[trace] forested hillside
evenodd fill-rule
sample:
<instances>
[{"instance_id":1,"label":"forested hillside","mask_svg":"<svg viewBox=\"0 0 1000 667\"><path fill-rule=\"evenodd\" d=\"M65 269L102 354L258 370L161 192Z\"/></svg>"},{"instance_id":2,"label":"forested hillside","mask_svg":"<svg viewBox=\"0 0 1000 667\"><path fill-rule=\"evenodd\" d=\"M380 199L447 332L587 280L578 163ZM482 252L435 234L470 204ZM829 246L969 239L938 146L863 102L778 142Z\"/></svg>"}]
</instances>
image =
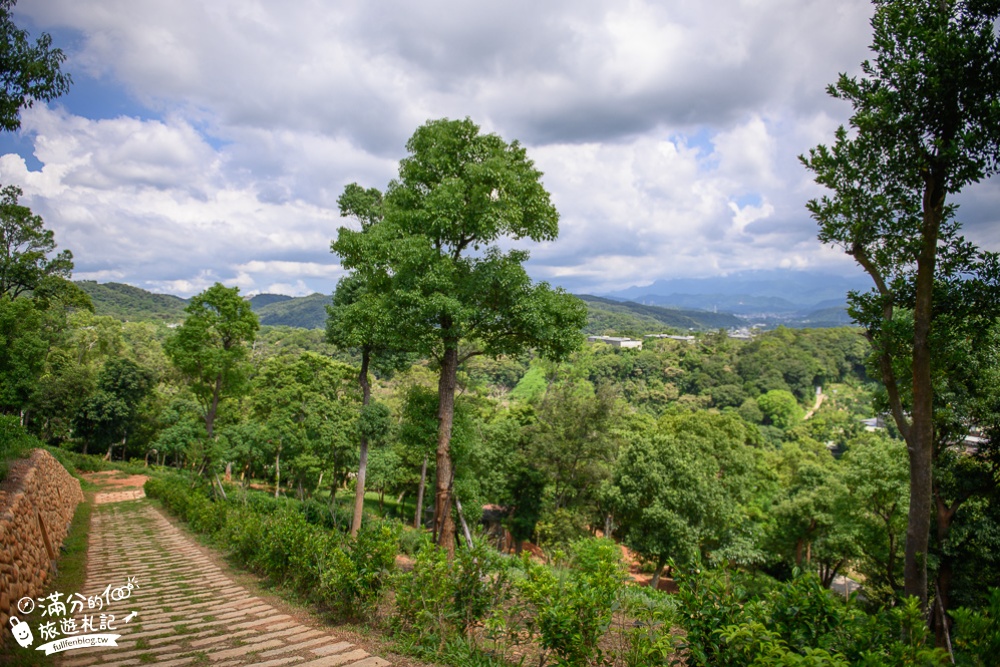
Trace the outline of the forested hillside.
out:
<instances>
[{"instance_id":1,"label":"forested hillside","mask_svg":"<svg viewBox=\"0 0 1000 667\"><path fill-rule=\"evenodd\" d=\"M589 334L643 335L649 333L661 333L667 330L686 331L690 330L701 331L745 326L746 322L730 314L649 306L631 302L624 302L587 295L579 296L587 304L587 323L584 331ZM143 289L118 283L98 283L91 281L77 281L78 285L91 296L97 314L106 315L125 320L178 322L183 320L186 301L172 295L151 293ZM324 329L327 317L326 306L332 303L329 295L315 294L304 297L294 297L272 294L258 294L249 299L251 306L258 316L262 325L295 327L309 329ZM847 322L824 319L817 326L841 326Z\"/></svg>"},{"instance_id":2,"label":"forested hillside","mask_svg":"<svg viewBox=\"0 0 1000 667\"><path fill-rule=\"evenodd\" d=\"M186 301L173 295L153 293L133 286L119 283L98 283L94 281L77 281L76 285L89 295L93 303L96 313L121 319L134 321L149 320L177 322L183 319Z\"/></svg>"},{"instance_id":3,"label":"forested hillside","mask_svg":"<svg viewBox=\"0 0 1000 667\"><path fill-rule=\"evenodd\" d=\"M681 331L693 330L698 331L725 328L739 328L747 323L731 314L694 310L687 310L644 305L634 302L620 301L587 295L581 295L578 297L586 303L588 312L585 332L593 334L602 334L611 333L625 335L643 335L649 333L662 333L666 329Z\"/></svg>"}]
</instances>

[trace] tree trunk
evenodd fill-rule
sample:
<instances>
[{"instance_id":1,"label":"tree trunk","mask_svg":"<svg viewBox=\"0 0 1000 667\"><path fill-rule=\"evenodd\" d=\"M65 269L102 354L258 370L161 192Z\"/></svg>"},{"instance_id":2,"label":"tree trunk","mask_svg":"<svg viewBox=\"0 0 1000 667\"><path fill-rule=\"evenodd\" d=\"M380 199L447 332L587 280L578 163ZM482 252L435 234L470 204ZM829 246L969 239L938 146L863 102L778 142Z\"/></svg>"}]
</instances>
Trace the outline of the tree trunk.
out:
<instances>
[{"instance_id":1,"label":"tree trunk","mask_svg":"<svg viewBox=\"0 0 1000 667\"><path fill-rule=\"evenodd\" d=\"M658 558L656 567L654 571L650 586L653 590L657 590L666 562L666 556L661 554Z\"/></svg>"},{"instance_id":2,"label":"tree trunk","mask_svg":"<svg viewBox=\"0 0 1000 667\"><path fill-rule=\"evenodd\" d=\"M428 457L425 455L423 460L416 504L416 510L414 520L414 528L420 528L422 524L422 518L424 494L428 460Z\"/></svg>"},{"instance_id":3,"label":"tree trunk","mask_svg":"<svg viewBox=\"0 0 1000 667\"><path fill-rule=\"evenodd\" d=\"M942 648L948 648L950 623L947 612L950 608L950 586L952 578L952 558L942 552L939 562L936 583L936 592L940 613L932 615L936 646ZM942 550L950 532L950 527L955 514L965 498L958 499L950 506L946 505L939 492L935 493L936 507L936 534L938 545Z\"/></svg>"},{"instance_id":4,"label":"tree trunk","mask_svg":"<svg viewBox=\"0 0 1000 667\"><path fill-rule=\"evenodd\" d=\"M214 437L214 421L216 417L221 396L222 382L222 375L218 374L216 380L211 402L205 416L205 420L207 435L210 440Z\"/></svg>"},{"instance_id":5,"label":"tree trunk","mask_svg":"<svg viewBox=\"0 0 1000 667\"><path fill-rule=\"evenodd\" d=\"M454 402L457 379L458 356L457 340L446 348L442 359L439 384L439 425L436 458L435 533L438 545L444 548L450 560L454 558L455 544L455 526L451 514L451 487L453 476L452 462L450 454L450 442L454 412Z\"/></svg>"},{"instance_id":6,"label":"tree trunk","mask_svg":"<svg viewBox=\"0 0 1000 667\"><path fill-rule=\"evenodd\" d=\"M470 550L473 548L472 536L469 528L464 516L459 498L455 494L454 498L459 517L462 527L467 546Z\"/></svg>"},{"instance_id":7,"label":"tree trunk","mask_svg":"<svg viewBox=\"0 0 1000 667\"><path fill-rule=\"evenodd\" d=\"M275 492L274 497L277 498L279 497L280 484L280 455L281 447L279 443L276 454L275 468L276 474L275 488Z\"/></svg>"},{"instance_id":8,"label":"tree trunk","mask_svg":"<svg viewBox=\"0 0 1000 667\"><path fill-rule=\"evenodd\" d=\"M918 597L925 610L927 605L927 560L932 504L932 468L934 435L930 337L931 331L934 279L939 229L943 214L944 193L942 185L932 172L926 178L924 191L921 247L917 262L912 369L912 393L913 399L910 437L906 439L910 465L910 498L904 566L904 595Z\"/></svg>"},{"instance_id":9,"label":"tree trunk","mask_svg":"<svg viewBox=\"0 0 1000 667\"><path fill-rule=\"evenodd\" d=\"M226 482L232 482L232 462L227 460L225 471L224 478Z\"/></svg>"},{"instance_id":10,"label":"tree trunk","mask_svg":"<svg viewBox=\"0 0 1000 667\"><path fill-rule=\"evenodd\" d=\"M356 482L356 488L354 510L351 532L352 537L356 537L361 526L364 500L366 474L368 455L368 445L367 438L362 435L360 439L360 454L359 467ZM370 351L369 347L362 347L362 362L359 377L359 384L362 390L362 410L370 403L370 385L368 379L368 370L370 359Z\"/></svg>"}]
</instances>

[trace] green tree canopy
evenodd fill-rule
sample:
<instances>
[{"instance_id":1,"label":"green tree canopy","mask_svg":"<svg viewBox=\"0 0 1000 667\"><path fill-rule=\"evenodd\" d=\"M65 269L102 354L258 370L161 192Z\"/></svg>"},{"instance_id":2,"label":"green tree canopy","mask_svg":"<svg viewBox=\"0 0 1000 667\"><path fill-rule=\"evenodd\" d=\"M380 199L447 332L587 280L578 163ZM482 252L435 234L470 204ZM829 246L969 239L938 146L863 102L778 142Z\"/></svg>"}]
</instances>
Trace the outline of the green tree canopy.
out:
<instances>
[{"instance_id":1,"label":"green tree canopy","mask_svg":"<svg viewBox=\"0 0 1000 667\"><path fill-rule=\"evenodd\" d=\"M440 542L451 552L454 547L454 526L451 516L452 463L449 449L458 366L473 355L515 354L531 347L548 356L561 357L579 345L587 311L577 299L544 283L534 284L522 267L529 254L522 250L503 250L496 243L502 239L553 240L558 232L558 215L540 181L541 176L518 142L508 143L495 134L485 134L469 119L458 121L443 119L421 125L407 143L408 156L401 161L398 178L390 183L381 208L382 219L359 232L341 228L331 249L341 257L343 265L363 276L367 285L385 296L401 346L435 359L440 365L436 512Z\"/></svg>"},{"instance_id":2,"label":"green tree canopy","mask_svg":"<svg viewBox=\"0 0 1000 667\"><path fill-rule=\"evenodd\" d=\"M72 81L71 76L59 70L66 57L60 49L51 47L51 36L43 32L33 44L26 30L18 27L13 21L11 13L17 0L0 0L0 83L0 129L7 131L17 130L20 126L20 110L30 108L36 100L50 101L67 92Z\"/></svg>"},{"instance_id":3,"label":"green tree canopy","mask_svg":"<svg viewBox=\"0 0 1000 667\"><path fill-rule=\"evenodd\" d=\"M53 231L44 229L42 217L32 213L29 208L18 203L18 199L23 193L19 187L7 185L0 192L0 293L15 298L25 292L35 290L47 276L69 278L73 268L72 253L66 249L50 258L56 247ZM2 99L0 99L0 118L2 118Z\"/></svg>"},{"instance_id":4,"label":"green tree canopy","mask_svg":"<svg viewBox=\"0 0 1000 667\"><path fill-rule=\"evenodd\" d=\"M657 583L668 558L684 568L706 560L726 560L737 546L749 556L754 547L744 548L748 520L744 506L751 501L757 482L759 450L746 445L753 437L752 428L737 417L704 413L664 417L655 429L632 435L616 464L612 479L602 492L613 511L624 543L645 558L656 563L653 586Z\"/></svg>"},{"instance_id":5,"label":"green tree canopy","mask_svg":"<svg viewBox=\"0 0 1000 667\"><path fill-rule=\"evenodd\" d=\"M165 345L164 349L173 364L187 380L202 409L207 435L211 439L220 402L228 395L238 393L246 384L248 344L252 343L259 328L259 323L248 302L240 296L237 287L227 288L218 283L194 297L186 308L187 318Z\"/></svg>"},{"instance_id":6,"label":"green tree canopy","mask_svg":"<svg viewBox=\"0 0 1000 667\"><path fill-rule=\"evenodd\" d=\"M84 401L75 421L77 435L84 440L84 453L90 443L100 447L107 446L110 457L111 448L119 442L124 443L135 422L140 405L153 389L157 379L153 372L126 358L113 358L106 362L98 378L96 391Z\"/></svg>"}]
</instances>

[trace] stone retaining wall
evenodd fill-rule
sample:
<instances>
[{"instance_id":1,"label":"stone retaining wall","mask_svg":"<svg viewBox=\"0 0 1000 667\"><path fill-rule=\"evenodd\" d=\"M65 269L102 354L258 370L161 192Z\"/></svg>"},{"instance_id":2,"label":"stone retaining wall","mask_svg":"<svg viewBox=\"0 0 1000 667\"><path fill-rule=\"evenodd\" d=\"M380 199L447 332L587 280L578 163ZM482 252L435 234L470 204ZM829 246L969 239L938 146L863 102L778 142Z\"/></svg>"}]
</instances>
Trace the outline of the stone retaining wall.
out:
<instances>
[{"instance_id":1,"label":"stone retaining wall","mask_svg":"<svg viewBox=\"0 0 1000 667\"><path fill-rule=\"evenodd\" d=\"M39 597L45 593L44 585L66 535L78 504L84 499L79 481L70 475L57 459L43 449L35 449L28 458L19 460L10 465L8 475L0 487L0 625L7 628L10 615L19 615L16 602L24 596Z\"/></svg>"}]
</instances>

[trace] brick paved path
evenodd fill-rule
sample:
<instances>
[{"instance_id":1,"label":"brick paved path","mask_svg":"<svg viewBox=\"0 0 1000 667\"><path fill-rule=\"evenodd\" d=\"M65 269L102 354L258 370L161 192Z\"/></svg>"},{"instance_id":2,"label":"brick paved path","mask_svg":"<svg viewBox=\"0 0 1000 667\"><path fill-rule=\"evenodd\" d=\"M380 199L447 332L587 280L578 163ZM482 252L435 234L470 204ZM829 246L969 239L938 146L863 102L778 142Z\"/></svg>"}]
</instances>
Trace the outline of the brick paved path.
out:
<instances>
[{"instance_id":1,"label":"brick paved path","mask_svg":"<svg viewBox=\"0 0 1000 667\"><path fill-rule=\"evenodd\" d=\"M145 501L108 502L106 496L94 508L88 554L88 565L84 595L100 595L108 585L121 587L133 576L137 584L127 599L113 602L102 611L115 614L114 633L121 634L117 648L86 648L67 651L60 663L64 667L82 667L88 665L207 665L225 667L240 665L314 667L384 667L390 663L332 635L324 629L307 626L279 611L236 583L185 535ZM123 619L132 610L138 614L127 623Z\"/></svg>"}]
</instances>

